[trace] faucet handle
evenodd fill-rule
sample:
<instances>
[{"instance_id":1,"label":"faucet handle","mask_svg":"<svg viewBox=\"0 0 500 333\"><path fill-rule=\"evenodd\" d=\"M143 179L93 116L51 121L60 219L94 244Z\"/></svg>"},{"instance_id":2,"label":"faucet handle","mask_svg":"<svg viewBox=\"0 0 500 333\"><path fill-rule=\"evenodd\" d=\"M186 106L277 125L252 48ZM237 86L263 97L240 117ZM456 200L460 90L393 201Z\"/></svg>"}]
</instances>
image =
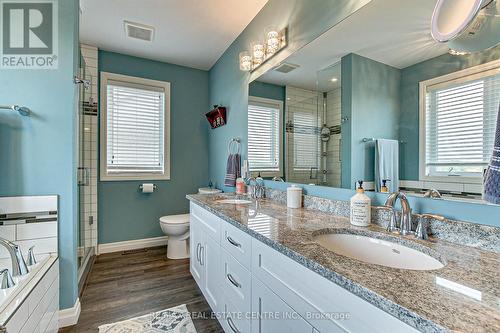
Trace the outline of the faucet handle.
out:
<instances>
[{"instance_id":1,"label":"faucet handle","mask_svg":"<svg viewBox=\"0 0 500 333\"><path fill-rule=\"evenodd\" d=\"M427 218L431 216L428 214L416 214L418 221L417 226L415 232L415 238L426 240L428 239L427 223Z\"/></svg>"},{"instance_id":2,"label":"faucet handle","mask_svg":"<svg viewBox=\"0 0 500 333\"><path fill-rule=\"evenodd\" d=\"M396 212L394 208L389 206L383 206L379 207L376 207L381 210L390 212L391 216L388 224L386 228L387 231L390 232L394 232L398 230L397 225L397 221Z\"/></svg>"},{"instance_id":3,"label":"faucet handle","mask_svg":"<svg viewBox=\"0 0 500 333\"><path fill-rule=\"evenodd\" d=\"M14 282L12 277L8 269L2 269L0 272L0 280L1 278L0 285L0 289L7 289L12 287L15 286L15 282Z\"/></svg>"},{"instance_id":4,"label":"faucet handle","mask_svg":"<svg viewBox=\"0 0 500 333\"><path fill-rule=\"evenodd\" d=\"M35 246L33 246L29 248L28 253L27 264L28 266L32 266L36 264L37 262L35 255L33 250Z\"/></svg>"}]
</instances>

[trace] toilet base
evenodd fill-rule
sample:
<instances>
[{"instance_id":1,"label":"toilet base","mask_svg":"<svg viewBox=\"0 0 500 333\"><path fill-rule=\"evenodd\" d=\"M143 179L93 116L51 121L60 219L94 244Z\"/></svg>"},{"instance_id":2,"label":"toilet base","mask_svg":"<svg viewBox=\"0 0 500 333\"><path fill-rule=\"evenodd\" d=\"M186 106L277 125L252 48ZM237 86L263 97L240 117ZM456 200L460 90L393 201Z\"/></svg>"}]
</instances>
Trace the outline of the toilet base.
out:
<instances>
[{"instance_id":1,"label":"toilet base","mask_svg":"<svg viewBox=\"0 0 500 333\"><path fill-rule=\"evenodd\" d=\"M189 252L189 238L183 237L169 236L167 244L167 258L172 259L184 259L189 258L190 253Z\"/></svg>"}]
</instances>

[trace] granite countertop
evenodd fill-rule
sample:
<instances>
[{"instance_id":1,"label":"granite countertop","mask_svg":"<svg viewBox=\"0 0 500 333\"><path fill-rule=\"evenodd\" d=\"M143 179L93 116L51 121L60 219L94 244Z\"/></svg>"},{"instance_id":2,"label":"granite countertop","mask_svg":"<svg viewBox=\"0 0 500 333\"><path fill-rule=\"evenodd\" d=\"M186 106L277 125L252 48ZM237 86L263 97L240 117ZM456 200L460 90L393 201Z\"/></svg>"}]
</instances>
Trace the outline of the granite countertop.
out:
<instances>
[{"instance_id":1,"label":"granite countertop","mask_svg":"<svg viewBox=\"0 0 500 333\"><path fill-rule=\"evenodd\" d=\"M410 236L404 237L389 233L379 226L357 227L350 225L348 218L333 215L310 209L289 209L285 206L269 199L260 199L246 205L222 204L215 202L220 199L237 197L233 194L222 195L187 195L188 200L201 206L266 244L388 313L423 332L500 332L500 254L436 239L418 240ZM445 267L437 270L420 271L391 268L363 262L336 254L321 247L313 241L313 237L319 234L330 232L347 232L389 240L423 251L444 263Z\"/></svg>"}]
</instances>

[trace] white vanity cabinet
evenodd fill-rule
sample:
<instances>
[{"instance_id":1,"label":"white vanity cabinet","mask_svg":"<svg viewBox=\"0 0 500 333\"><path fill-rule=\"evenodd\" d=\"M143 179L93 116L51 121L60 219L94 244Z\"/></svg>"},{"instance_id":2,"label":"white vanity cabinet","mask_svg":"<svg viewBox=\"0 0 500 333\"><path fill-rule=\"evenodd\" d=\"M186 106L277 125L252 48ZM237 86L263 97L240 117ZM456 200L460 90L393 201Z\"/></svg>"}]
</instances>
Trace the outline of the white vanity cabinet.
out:
<instances>
[{"instance_id":1,"label":"white vanity cabinet","mask_svg":"<svg viewBox=\"0 0 500 333\"><path fill-rule=\"evenodd\" d=\"M269 246L259 241L248 234L191 202L191 272L213 310L219 314L219 320L226 333L271 333L280 332L293 333L297 332L326 333L347 332L358 333L373 332L384 333L388 332L415 333L415 329L316 273ZM212 237L219 235L219 242Z\"/></svg>"},{"instance_id":2,"label":"white vanity cabinet","mask_svg":"<svg viewBox=\"0 0 500 333\"><path fill-rule=\"evenodd\" d=\"M190 270L192 275L203 293L209 304L214 311L218 311L220 306L220 268L220 227L221 221L218 217L195 205L191 204L190 223Z\"/></svg>"}]
</instances>

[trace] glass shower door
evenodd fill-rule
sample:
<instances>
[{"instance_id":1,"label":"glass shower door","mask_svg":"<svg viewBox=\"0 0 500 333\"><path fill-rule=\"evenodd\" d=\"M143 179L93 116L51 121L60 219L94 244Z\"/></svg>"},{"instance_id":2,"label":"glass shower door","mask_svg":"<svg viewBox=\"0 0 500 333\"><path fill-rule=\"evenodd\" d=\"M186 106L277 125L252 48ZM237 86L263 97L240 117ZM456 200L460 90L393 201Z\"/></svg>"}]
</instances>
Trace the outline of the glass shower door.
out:
<instances>
[{"instance_id":1,"label":"glass shower door","mask_svg":"<svg viewBox=\"0 0 500 333\"><path fill-rule=\"evenodd\" d=\"M78 115L78 177L78 247L77 251L78 265L78 275L79 281L83 274L90 257L93 253L93 249L91 229L93 222L93 217L91 214L91 204L92 196L90 183L91 177L90 173L91 161L91 150L89 146L91 131L89 117L86 113L86 102L90 93L89 85L87 80L86 65L83 57L80 57L80 71L75 81L79 88Z\"/></svg>"}]
</instances>

